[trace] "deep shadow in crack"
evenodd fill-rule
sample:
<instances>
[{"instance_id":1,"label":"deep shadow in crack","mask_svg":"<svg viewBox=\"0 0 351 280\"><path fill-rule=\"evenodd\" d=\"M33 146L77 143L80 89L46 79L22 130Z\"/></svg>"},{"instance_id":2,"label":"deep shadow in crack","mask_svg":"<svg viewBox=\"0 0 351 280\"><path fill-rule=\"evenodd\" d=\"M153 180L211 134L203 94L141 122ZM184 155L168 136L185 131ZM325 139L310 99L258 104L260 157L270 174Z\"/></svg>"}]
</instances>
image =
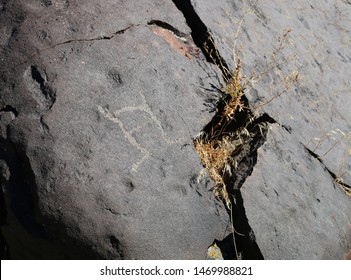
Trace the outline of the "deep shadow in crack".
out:
<instances>
[{"instance_id":1,"label":"deep shadow in crack","mask_svg":"<svg viewBox=\"0 0 351 280\"><path fill-rule=\"evenodd\" d=\"M232 190L230 192L232 196L232 213L229 213L232 215L233 225L235 230L234 235L230 234L221 241L215 240L216 244L221 250L224 259L229 259L234 260L238 259L249 260L263 260L264 258L256 242L255 236L250 226L246 215L242 197L240 190ZM234 245L236 248L237 254L233 249ZM235 235L235 245L233 239ZM235 197L235 203L233 198L233 197Z\"/></svg>"},{"instance_id":2,"label":"deep shadow in crack","mask_svg":"<svg viewBox=\"0 0 351 280\"><path fill-rule=\"evenodd\" d=\"M230 172L223 172L222 176L228 192L231 204L231 209L227 209L228 213L231 218L234 233L227 236L224 240L216 242L219 248L221 249L224 259L242 259L246 260L263 259L264 258L256 241L254 233L250 226L245 210L244 203L240 190L249 175L250 176L257 162L258 153L257 152L258 148L265 142L269 123L275 123L274 119L273 119L267 115L262 115L262 116L245 125L250 133L250 138L244 141L238 152L232 155L236 162L236 166L231 166ZM241 127L227 126L227 130L222 133L239 130ZM235 245L233 239L235 235ZM236 246L236 250L232 249Z\"/></svg>"},{"instance_id":3,"label":"deep shadow in crack","mask_svg":"<svg viewBox=\"0 0 351 280\"><path fill-rule=\"evenodd\" d=\"M187 35L174 27L166 22L159 20L152 20L147 23L149 25L155 25L164 29L168 30L172 32L177 36L181 38L184 37L188 36Z\"/></svg>"},{"instance_id":4,"label":"deep shadow in crack","mask_svg":"<svg viewBox=\"0 0 351 280\"><path fill-rule=\"evenodd\" d=\"M246 140L244 140L238 152L232 155L236 160L237 164L235 168L232 165L230 174L226 173L223 174L224 181L227 186L229 186L228 191L230 192L234 191L239 190L244 183L247 177L250 176L257 162L257 152L258 148L262 146L266 140L266 136L268 131L268 123L276 123L275 120L266 114L264 114L251 122L245 124L247 129L250 133L250 137ZM224 132L225 133L235 133L240 127L236 128L232 126L228 126Z\"/></svg>"},{"instance_id":5,"label":"deep shadow in crack","mask_svg":"<svg viewBox=\"0 0 351 280\"><path fill-rule=\"evenodd\" d=\"M304 145L303 145L305 149L312 157L316 159L321 163L323 167L329 174L337 184L338 184L342 187L349 191L351 194L351 186L345 183L341 180L340 179L337 175L328 168L327 167L319 155L318 155L313 151L308 148Z\"/></svg>"},{"instance_id":6,"label":"deep shadow in crack","mask_svg":"<svg viewBox=\"0 0 351 280\"><path fill-rule=\"evenodd\" d=\"M221 56L215 45L214 40L211 34L206 26L202 21L194 9L190 1L191 0L172 0L176 6L183 14L185 18L187 23L191 30L191 35L195 44L199 47L206 58L207 61L216 65L219 67L223 75L224 80L227 81L231 78L231 73L226 62Z\"/></svg>"}]
</instances>

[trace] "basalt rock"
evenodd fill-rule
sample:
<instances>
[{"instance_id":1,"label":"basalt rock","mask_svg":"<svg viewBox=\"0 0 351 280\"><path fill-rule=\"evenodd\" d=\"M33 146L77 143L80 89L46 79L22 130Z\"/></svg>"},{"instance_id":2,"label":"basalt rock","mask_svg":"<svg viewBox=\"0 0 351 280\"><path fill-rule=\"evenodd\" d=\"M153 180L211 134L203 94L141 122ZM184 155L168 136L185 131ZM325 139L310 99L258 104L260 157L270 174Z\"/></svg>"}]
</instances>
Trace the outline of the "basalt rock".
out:
<instances>
[{"instance_id":1,"label":"basalt rock","mask_svg":"<svg viewBox=\"0 0 351 280\"><path fill-rule=\"evenodd\" d=\"M28 259L203 259L214 240L225 259L235 258L231 232L231 219L238 231L235 235L240 256L247 258L284 259L340 259L351 250L351 199L346 193L351 183L350 137L351 123L348 73L351 72L351 51L349 37L351 9L346 1L323 3L300 1L273 2L188 0L180 1L84 1L84 5L79 1L8 0L0 2L0 107L1 237L1 258ZM234 211L230 211L213 194L213 185L206 176L192 140L203 129L210 131L219 110L224 87L240 59L244 88L244 110L233 115L248 117L256 133L251 142L245 142L238 161L239 171L227 180L232 183ZM234 130L245 124L237 118ZM264 124L263 132L254 124Z\"/></svg>"},{"instance_id":2,"label":"basalt rock","mask_svg":"<svg viewBox=\"0 0 351 280\"><path fill-rule=\"evenodd\" d=\"M1 32L6 35L1 39L1 158L4 162L3 177L7 180L3 187L7 218L1 229L12 258L191 259L202 259L214 239L221 239L226 232L229 219L220 201L214 198L208 179L197 181L203 167L192 145L192 139L210 119L211 115L204 104L210 94L211 84L218 83L219 72L207 64L192 41L184 18L171 1L129 1L122 3L114 1L87 2L83 4L73 1L5 1L1 11Z\"/></svg>"},{"instance_id":3,"label":"basalt rock","mask_svg":"<svg viewBox=\"0 0 351 280\"><path fill-rule=\"evenodd\" d=\"M255 235L257 243L265 259L341 259L349 251L351 244L351 206L350 194L351 176L351 143L350 86L346 74L351 72L351 51L349 37L351 9L348 1L330 2L323 5L317 2L291 1L270 2L264 1L223 1L219 4L213 1L196 0L192 1L195 10L210 30L220 54L232 70L240 59L242 75L246 89L245 95L249 102L251 111L257 115L268 114L276 123L268 130L266 142L257 151L255 158L257 162L246 180L240 187L247 219Z\"/></svg>"}]
</instances>

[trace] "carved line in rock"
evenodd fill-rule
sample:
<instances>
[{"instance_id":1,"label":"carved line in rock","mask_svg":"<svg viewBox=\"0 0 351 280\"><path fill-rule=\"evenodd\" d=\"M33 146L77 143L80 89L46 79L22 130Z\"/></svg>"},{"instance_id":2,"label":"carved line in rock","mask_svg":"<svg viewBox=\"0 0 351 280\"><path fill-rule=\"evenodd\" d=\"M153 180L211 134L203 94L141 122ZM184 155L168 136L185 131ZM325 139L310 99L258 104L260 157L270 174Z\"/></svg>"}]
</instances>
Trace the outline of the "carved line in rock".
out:
<instances>
[{"instance_id":1,"label":"carved line in rock","mask_svg":"<svg viewBox=\"0 0 351 280\"><path fill-rule=\"evenodd\" d=\"M141 102L139 105L123 107L123 108L113 112L101 106L97 107L100 113L106 118L110 120L118 125L122 131L124 136L128 140L131 145L141 152L142 156L140 160L136 161L132 166L132 171L136 172L141 165L150 157L152 156L152 153L138 142L133 135L133 132L140 130L141 126L128 131L125 127L124 122L117 117L123 113L134 112L144 112L149 115L152 121L156 126L161 133L161 136L165 143L169 145L176 144L180 143L186 139L184 137L174 140L169 137L164 130L160 121L157 117L153 112L147 102L145 96L142 92L138 92L141 98Z\"/></svg>"}]
</instances>

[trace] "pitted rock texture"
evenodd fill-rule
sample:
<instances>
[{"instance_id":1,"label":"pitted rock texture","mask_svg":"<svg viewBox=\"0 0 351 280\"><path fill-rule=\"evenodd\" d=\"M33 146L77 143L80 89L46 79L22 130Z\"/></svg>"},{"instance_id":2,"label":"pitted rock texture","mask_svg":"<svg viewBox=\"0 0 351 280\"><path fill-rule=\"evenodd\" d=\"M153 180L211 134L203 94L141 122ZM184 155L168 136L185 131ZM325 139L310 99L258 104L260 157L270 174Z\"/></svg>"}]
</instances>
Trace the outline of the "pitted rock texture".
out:
<instances>
[{"instance_id":1,"label":"pitted rock texture","mask_svg":"<svg viewBox=\"0 0 351 280\"><path fill-rule=\"evenodd\" d=\"M246 212L251 226L256 235L256 241L266 259L343 259L351 240L350 212L351 208L350 198L332 181L324 166L315 158L309 154L305 147L293 136L279 126L274 124L268 134L267 141L259 150L258 162L252 174L241 188Z\"/></svg>"},{"instance_id":2,"label":"pitted rock texture","mask_svg":"<svg viewBox=\"0 0 351 280\"><path fill-rule=\"evenodd\" d=\"M210 93L206 90L219 74L214 67L207 65L201 56L187 57L178 52L163 38L153 32L148 22L154 19L166 22L185 33L190 33L183 17L171 1L128 1L124 3L113 1L93 1L82 4L78 1L50 1L51 6L39 1L6 1L1 12L1 26L13 32L6 43L2 42L1 81L1 107L15 108L17 116L9 110L1 114L2 125L7 127L2 129L1 156L9 166L10 178L4 191L8 215L2 231L12 258L92 258L115 259L202 259L215 238L220 239L226 234L229 218L221 203L214 198L209 180L196 181L203 167L192 145L192 139L210 119L211 115L203 104Z\"/></svg>"},{"instance_id":3,"label":"pitted rock texture","mask_svg":"<svg viewBox=\"0 0 351 280\"><path fill-rule=\"evenodd\" d=\"M224 1L220 3L203 0L192 0L193 5L196 11L211 31L217 47L228 64L234 69L235 59L240 59L242 67L242 75L249 79L253 76L247 88L254 87L245 95L250 101L251 108L259 113L265 112L278 122L291 130L300 142L320 156L328 168L343 179L344 183L351 185L351 138L350 84L346 74L351 72L350 28L351 6L348 1L329 2L311 1L281 1L277 2L259 1ZM293 84L287 92L282 94L288 76L295 72L298 72L298 82Z\"/></svg>"},{"instance_id":4,"label":"pitted rock texture","mask_svg":"<svg viewBox=\"0 0 351 280\"><path fill-rule=\"evenodd\" d=\"M192 138L208 124L213 115L208 113L218 89L223 88L223 66L233 69L238 58L242 63L242 75L248 79L246 95L252 112L258 115L265 113L277 122L267 133L267 141L258 150L257 163L240 189L247 219L265 259L340 259L351 250L351 200L335 182L334 174L346 184L351 185L350 135L351 123L348 73L351 73L350 23L351 5L346 1L235 1L183 0L183 4L192 5L196 18L191 18L177 9L182 1L92 1L60 0L7 0L0 2L0 157L2 191L1 200L1 245L3 258L72 259L203 259L211 243L228 235L229 216L220 202L214 198L211 183L207 180L197 181L202 168L199 158L192 146ZM206 27L211 31L213 42L222 56L220 72L200 50L205 51Z\"/></svg>"},{"instance_id":5,"label":"pitted rock texture","mask_svg":"<svg viewBox=\"0 0 351 280\"><path fill-rule=\"evenodd\" d=\"M259 155L253 172L241 188L248 221L254 232L263 255L267 259L341 259L351 248L351 200L341 189L336 181L351 185L351 113L350 85L347 73L351 73L350 22L351 6L348 1L329 2L311 1L220 1L192 0L194 8L210 30L217 46L228 65L234 70L236 60L240 59L244 81L248 81L246 95L250 102L250 108L259 115L265 113L281 124L281 130L275 127L268 135L267 143L258 150Z\"/></svg>"}]
</instances>

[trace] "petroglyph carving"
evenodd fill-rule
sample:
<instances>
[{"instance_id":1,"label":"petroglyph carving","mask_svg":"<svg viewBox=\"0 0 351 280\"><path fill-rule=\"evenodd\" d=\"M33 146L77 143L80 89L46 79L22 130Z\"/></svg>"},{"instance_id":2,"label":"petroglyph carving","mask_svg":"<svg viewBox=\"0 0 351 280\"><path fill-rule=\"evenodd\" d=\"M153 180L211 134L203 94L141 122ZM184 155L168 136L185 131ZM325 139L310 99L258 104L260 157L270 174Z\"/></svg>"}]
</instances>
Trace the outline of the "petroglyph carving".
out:
<instances>
[{"instance_id":1,"label":"petroglyph carving","mask_svg":"<svg viewBox=\"0 0 351 280\"><path fill-rule=\"evenodd\" d=\"M133 163L132 171L136 171L152 154L151 152L140 143L137 140L133 135L134 132L138 131L147 124L147 122L143 123L139 126L129 130L126 127L123 120L120 119L119 116L124 113L128 113L132 112L137 114L138 111L146 113L150 118L151 121L156 127L160 132L160 136L166 144L170 145L179 143L185 140L185 138L173 139L168 136L162 126L161 122L151 109L147 102L145 97L143 93L139 92L141 99L141 104L134 106L127 106L112 113L107 107L98 106L99 112L106 118L117 124L120 128L128 141L131 145L141 152L142 156L137 162Z\"/></svg>"}]
</instances>

